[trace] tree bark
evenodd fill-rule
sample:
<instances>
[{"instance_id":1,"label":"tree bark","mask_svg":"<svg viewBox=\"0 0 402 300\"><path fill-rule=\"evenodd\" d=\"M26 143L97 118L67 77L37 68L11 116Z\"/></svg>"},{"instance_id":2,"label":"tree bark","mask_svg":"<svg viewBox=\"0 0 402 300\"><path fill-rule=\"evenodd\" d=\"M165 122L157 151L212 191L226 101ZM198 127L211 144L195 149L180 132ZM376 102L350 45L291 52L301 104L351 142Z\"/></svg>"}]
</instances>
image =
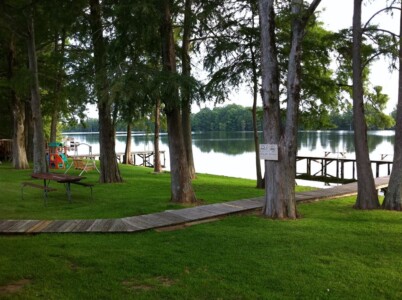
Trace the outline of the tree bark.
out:
<instances>
[{"instance_id":1,"label":"tree bark","mask_svg":"<svg viewBox=\"0 0 402 300\"><path fill-rule=\"evenodd\" d=\"M25 145L25 134L24 130L25 116L25 105L20 98L13 89L10 90L12 113L13 111L13 134L12 157L13 167L16 169L25 169L29 168L26 150ZM8 80L12 80L14 75L14 70L17 65L14 37L15 35L11 34L10 39L8 55Z\"/></svg>"},{"instance_id":2,"label":"tree bark","mask_svg":"<svg viewBox=\"0 0 402 300\"><path fill-rule=\"evenodd\" d=\"M39 88L38 72L36 50L35 42L34 19L33 12L34 8L32 3L32 7L28 16L27 36L29 68L32 75L31 92L31 105L33 125L34 126L33 145L34 150L33 153L34 157L33 158L33 173L42 173L47 172L45 145L45 140L43 130L43 122L41 110L41 102Z\"/></svg>"},{"instance_id":3,"label":"tree bark","mask_svg":"<svg viewBox=\"0 0 402 300\"><path fill-rule=\"evenodd\" d=\"M25 102L24 108L25 112L24 132L25 138L25 145L27 156L28 161L33 161L33 156L34 158L33 151L33 135L34 129L32 117L32 112L30 102L28 99Z\"/></svg>"},{"instance_id":4,"label":"tree bark","mask_svg":"<svg viewBox=\"0 0 402 300\"><path fill-rule=\"evenodd\" d=\"M125 157L123 163L126 164L133 164L133 162L131 158L131 152L132 136L131 123L128 123L127 125L126 138Z\"/></svg>"},{"instance_id":5,"label":"tree bark","mask_svg":"<svg viewBox=\"0 0 402 300\"><path fill-rule=\"evenodd\" d=\"M372 209L379 208L379 202L377 193L375 187L374 180L369 155L367 139L367 126L365 121L363 95L362 66L361 51L362 39L361 12L362 0L354 0L353 31L353 104L354 126L354 139L355 145L358 186L358 191L355 208L362 209Z\"/></svg>"},{"instance_id":6,"label":"tree bark","mask_svg":"<svg viewBox=\"0 0 402 300\"><path fill-rule=\"evenodd\" d=\"M180 102L177 88L170 82L168 82L163 96L163 100L165 104L165 110L167 118L170 161L171 177L171 201L181 203L192 203L197 201L192 187L184 141L181 115L180 110ZM170 0L161 0L161 22L160 29L162 44L162 63L164 72L173 74L176 73L175 48L171 19L170 4Z\"/></svg>"},{"instance_id":7,"label":"tree bark","mask_svg":"<svg viewBox=\"0 0 402 300\"><path fill-rule=\"evenodd\" d=\"M275 21L274 0L259 0L260 14L262 63L262 95L264 115L263 126L265 143L278 145L278 160L265 160L265 187L266 191L263 209L263 214L268 217L281 219L286 218L295 219L297 215L295 196L295 180L297 145L297 125L300 96L300 75L301 53L301 44L307 22L319 4L321 0L314 0L306 10L302 10L303 0L293 0L291 4L292 14L292 36L288 67L287 84L287 110L285 128L281 126L279 94L279 73L275 29Z\"/></svg>"},{"instance_id":8,"label":"tree bark","mask_svg":"<svg viewBox=\"0 0 402 300\"><path fill-rule=\"evenodd\" d=\"M171 201L179 203L195 203L196 199L191 182L191 179L189 175L187 161L185 154L185 150L182 133L181 134L182 128L180 112L177 108L167 113L168 136L169 144L170 161L171 161L170 167L171 171Z\"/></svg>"},{"instance_id":9,"label":"tree bark","mask_svg":"<svg viewBox=\"0 0 402 300\"><path fill-rule=\"evenodd\" d=\"M261 40L262 64L262 85L261 94L263 105L263 124L264 142L268 144L275 144L279 146L282 130L280 121L279 90L279 71L278 66L275 27L275 23L274 0L259 0L260 14ZM282 191L281 187L280 168L281 153L279 153L278 161L265 160L265 188L266 190L263 209L263 214L268 217L275 218L285 218L286 212L283 208Z\"/></svg>"},{"instance_id":10,"label":"tree bark","mask_svg":"<svg viewBox=\"0 0 402 300\"><path fill-rule=\"evenodd\" d=\"M106 57L107 54L103 34L103 29L101 15L101 6L98 0L90 0L90 22L94 55L95 77L95 90L98 102L99 122L100 163L100 177L99 181L102 183L107 183L122 182L120 171L118 167L115 150L115 133L111 116L112 115L107 74Z\"/></svg>"},{"instance_id":11,"label":"tree bark","mask_svg":"<svg viewBox=\"0 0 402 300\"><path fill-rule=\"evenodd\" d=\"M196 176L195 168L192 147L191 115L191 90L187 87L182 88L182 117L183 133L187 159L190 176L193 180ZM191 68L189 52L191 32L191 24L192 26L191 17L192 12L191 10L192 0L186 0L185 3L184 24L182 42L182 51L181 55L182 65L182 73L185 77L189 78L191 74Z\"/></svg>"},{"instance_id":12,"label":"tree bark","mask_svg":"<svg viewBox=\"0 0 402 300\"><path fill-rule=\"evenodd\" d=\"M394 154L393 165L388 187L383 204L382 205L384 209L402 211L402 38L399 41L399 80L398 99L395 132ZM400 38L402 35L402 13L400 19ZM402 2L401 4L401 12L402 10Z\"/></svg>"},{"instance_id":13,"label":"tree bark","mask_svg":"<svg viewBox=\"0 0 402 300\"><path fill-rule=\"evenodd\" d=\"M155 119L154 140L154 172L157 173L161 173L162 169L160 157L160 149L159 145L160 133L160 99L158 98L155 105L154 117Z\"/></svg>"},{"instance_id":14,"label":"tree bark","mask_svg":"<svg viewBox=\"0 0 402 300\"><path fill-rule=\"evenodd\" d=\"M252 64L252 68L253 76L252 74L253 88L253 100L252 113L253 131L255 151L256 169L256 176L257 178L256 183L256 187L261 189L265 187L265 182L262 176L261 162L260 158L259 143L260 145L257 123L257 110L258 88L258 83L259 77L257 73L257 63L254 48L250 45L251 60Z\"/></svg>"},{"instance_id":15,"label":"tree bark","mask_svg":"<svg viewBox=\"0 0 402 300\"><path fill-rule=\"evenodd\" d=\"M12 159L13 167L16 169L28 169L29 167L26 150L25 143L25 133L24 129L25 121L25 105L16 94L13 90L12 93L13 108L12 106L13 116L13 127L14 131L13 136L13 143L12 147L13 151Z\"/></svg>"},{"instance_id":16,"label":"tree bark","mask_svg":"<svg viewBox=\"0 0 402 300\"><path fill-rule=\"evenodd\" d=\"M63 60L65 52L65 45L66 33L64 29L60 37L61 41L60 49L58 45L59 39L59 35L60 34L56 33L55 38L55 42L54 49L55 55L60 57L60 61L57 65L57 74L56 81L53 94L54 94L54 98L53 102L51 123L50 134L50 142L56 142L57 138L57 128L59 121L60 117L60 113L61 91L63 84Z\"/></svg>"}]
</instances>

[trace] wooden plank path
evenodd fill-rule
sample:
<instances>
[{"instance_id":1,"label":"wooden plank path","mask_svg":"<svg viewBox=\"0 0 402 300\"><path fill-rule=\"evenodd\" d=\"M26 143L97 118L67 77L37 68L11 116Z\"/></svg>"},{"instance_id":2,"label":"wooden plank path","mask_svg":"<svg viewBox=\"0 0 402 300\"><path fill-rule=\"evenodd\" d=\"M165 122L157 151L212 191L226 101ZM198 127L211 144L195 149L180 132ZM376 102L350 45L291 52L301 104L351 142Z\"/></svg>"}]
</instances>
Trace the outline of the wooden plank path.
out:
<instances>
[{"instance_id":1,"label":"wooden plank path","mask_svg":"<svg viewBox=\"0 0 402 300\"><path fill-rule=\"evenodd\" d=\"M166 230L184 227L204 222L216 220L229 215L236 214L247 213L261 209L263 205L263 196L258 198L246 199L174 210L117 219L68 220L0 220L0 234L27 234L50 233L84 233L97 232L110 233L139 232L154 229ZM300 203L309 202L355 195L357 194L357 182L329 188L296 193L296 201ZM375 185L378 190L388 187L389 176L375 179Z\"/></svg>"}]
</instances>

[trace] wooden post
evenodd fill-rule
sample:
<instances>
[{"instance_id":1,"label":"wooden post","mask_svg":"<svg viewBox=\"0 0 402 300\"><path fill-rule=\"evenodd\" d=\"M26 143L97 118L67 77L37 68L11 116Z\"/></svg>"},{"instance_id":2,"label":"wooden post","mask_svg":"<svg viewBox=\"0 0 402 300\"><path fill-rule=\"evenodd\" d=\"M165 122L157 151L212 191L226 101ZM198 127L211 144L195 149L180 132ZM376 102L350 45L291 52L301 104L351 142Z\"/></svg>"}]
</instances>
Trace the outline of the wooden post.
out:
<instances>
[{"instance_id":1,"label":"wooden post","mask_svg":"<svg viewBox=\"0 0 402 300\"><path fill-rule=\"evenodd\" d=\"M341 179L344 179L344 161L341 161Z\"/></svg>"},{"instance_id":2,"label":"wooden post","mask_svg":"<svg viewBox=\"0 0 402 300\"><path fill-rule=\"evenodd\" d=\"M337 159L336 162L336 177L339 178L339 159Z\"/></svg>"}]
</instances>

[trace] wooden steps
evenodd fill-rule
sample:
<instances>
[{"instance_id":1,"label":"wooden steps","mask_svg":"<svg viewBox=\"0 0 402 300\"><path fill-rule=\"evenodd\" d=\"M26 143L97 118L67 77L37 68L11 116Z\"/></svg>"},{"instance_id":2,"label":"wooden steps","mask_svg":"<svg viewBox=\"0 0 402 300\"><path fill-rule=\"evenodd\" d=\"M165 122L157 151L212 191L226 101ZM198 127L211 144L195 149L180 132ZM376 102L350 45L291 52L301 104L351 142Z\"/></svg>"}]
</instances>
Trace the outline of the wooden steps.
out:
<instances>
[{"instance_id":1,"label":"wooden steps","mask_svg":"<svg viewBox=\"0 0 402 300\"><path fill-rule=\"evenodd\" d=\"M247 213L261 209L263 205L263 197L247 199L187 208L137 216L115 219L72 220L0 220L0 234L27 234L50 233L83 233L98 232L109 233L140 232L145 230L156 229L171 228L175 229L217 219L233 214ZM343 197L357 194L357 183L352 183L325 189L321 189L313 191L301 192L296 194L296 201L301 203ZM375 180L376 188L380 189L387 188L389 177L382 177Z\"/></svg>"}]
</instances>

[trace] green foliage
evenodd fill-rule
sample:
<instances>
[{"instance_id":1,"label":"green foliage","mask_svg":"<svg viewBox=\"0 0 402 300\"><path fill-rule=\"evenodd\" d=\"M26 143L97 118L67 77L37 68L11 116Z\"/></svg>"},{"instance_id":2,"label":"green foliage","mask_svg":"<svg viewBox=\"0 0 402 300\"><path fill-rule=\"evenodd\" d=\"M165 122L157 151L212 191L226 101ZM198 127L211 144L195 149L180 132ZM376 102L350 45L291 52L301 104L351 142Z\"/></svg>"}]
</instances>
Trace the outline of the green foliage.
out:
<instances>
[{"instance_id":1,"label":"green foliage","mask_svg":"<svg viewBox=\"0 0 402 300\"><path fill-rule=\"evenodd\" d=\"M352 108L349 108L349 109L343 112L336 111L332 111L330 115L332 125L333 123L335 127L335 128L339 130L352 130L353 128L353 112Z\"/></svg>"},{"instance_id":2,"label":"green foliage","mask_svg":"<svg viewBox=\"0 0 402 300\"><path fill-rule=\"evenodd\" d=\"M44 132L45 140L49 142L50 140L50 133L51 121L50 117L46 116L44 117L43 118L43 128ZM56 141L57 141L61 142L63 139L62 133L64 128L62 123L58 123L57 126L57 132Z\"/></svg>"},{"instance_id":3,"label":"green foliage","mask_svg":"<svg viewBox=\"0 0 402 300\"><path fill-rule=\"evenodd\" d=\"M388 95L382 93L382 87L376 85L373 92L367 95L367 100L365 104L365 115L366 121L368 125L368 129L387 129L392 127L395 125L395 121L393 117L384 113L383 112L389 100Z\"/></svg>"},{"instance_id":4,"label":"green foliage","mask_svg":"<svg viewBox=\"0 0 402 300\"><path fill-rule=\"evenodd\" d=\"M259 87L260 69L260 34L258 24L258 1L193 1L193 10L191 47L192 57L202 60L208 77L208 83L205 87L194 77L180 75L180 64L178 64L178 74L168 74L161 69L160 58L161 45L159 27L160 22L159 1L109 1L102 1L107 57L107 70L110 86L109 90L116 114L117 122L116 130L124 131L127 123L134 123L134 130L152 130L152 111L154 103L165 92L172 88L191 91L193 102L203 101L208 97L218 102L226 102L229 94L241 84L245 84L257 91ZM95 102L92 51L89 41L91 39L87 15L88 1L84 0L69 1L33 1L36 9L35 18L43 114L48 120L54 110L55 100L63 124L71 123L70 129L82 131L98 131L97 120L85 120L85 105ZM306 129L339 128L350 128L349 110L338 110L352 97L350 84L352 48L351 30L347 29L334 33L325 29L323 24L312 18L308 25L303 44L300 119L300 127ZM23 101L29 98L30 75L26 65L26 10L31 2L24 0L12 1L2 1L0 13L0 102L2 106L2 134L10 136L11 125L9 105L11 87ZM372 88L368 82L371 64L382 55L389 59L391 69L396 65L398 37L374 24L375 18L364 29L363 61L366 67L363 73L365 84L367 122L370 128L388 128L393 126L393 121L383 113L386 98L377 87ZM221 110L203 110L193 117L193 130L199 131L220 130L251 130L251 114L247 109L231 108ZM278 1L277 6L277 36L280 41L278 51L281 71L287 69L290 35L289 37L290 20L289 3ZM172 8L175 38L178 45L183 26L183 2L174 1ZM7 78L7 46L12 38L10 33L14 33L17 60L12 78ZM331 55L336 55L338 63L335 74L330 70ZM281 73L281 87L286 86L286 77ZM286 89L282 88L282 100L286 103ZM61 43L65 43L65 52L60 51ZM61 89L55 88L59 81Z\"/></svg>"},{"instance_id":5,"label":"green foliage","mask_svg":"<svg viewBox=\"0 0 402 300\"><path fill-rule=\"evenodd\" d=\"M213 99L215 103L223 103L234 88L242 84L252 87L259 82L260 70L258 67L260 60L259 41L258 14L256 2L252 1L229 1L230 5L225 1L218 1L200 6L203 10L201 21L197 33L199 37L198 41L202 45L206 52L203 56L203 64L208 73L208 81L205 87L205 92L207 96ZM214 20L212 27L208 20Z\"/></svg>"},{"instance_id":6,"label":"green foliage","mask_svg":"<svg viewBox=\"0 0 402 300\"><path fill-rule=\"evenodd\" d=\"M64 127L63 130L65 132L99 132L99 119L89 118L85 120L76 120L75 118L74 122L71 122ZM122 125L125 126L125 124Z\"/></svg>"},{"instance_id":7,"label":"green foliage","mask_svg":"<svg viewBox=\"0 0 402 300\"><path fill-rule=\"evenodd\" d=\"M304 107L309 107L319 114L312 113L312 115L321 116L321 112L325 111L324 106L327 111L329 107L336 107L338 103L340 88L333 79L334 74L330 67L332 60L332 52L334 51L335 35L323 27L323 23L319 22L318 23L313 17L306 29L307 32L302 43L303 50L302 55L301 95L302 105L301 110L304 111ZM325 114L322 116L325 118Z\"/></svg>"},{"instance_id":8,"label":"green foliage","mask_svg":"<svg viewBox=\"0 0 402 300\"><path fill-rule=\"evenodd\" d=\"M382 89L381 87L377 86L365 99L364 107L365 111L365 117L367 126L369 130L386 129L390 129L394 127L395 123L395 116L391 115L388 115L383 112L385 108L388 101L388 96L381 93ZM328 129L334 128L344 130L353 130L353 110L351 104L343 109L329 111L329 121L330 123L328 127L322 127Z\"/></svg>"},{"instance_id":9,"label":"green foliage","mask_svg":"<svg viewBox=\"0 0 402 300\"><path fill-rule=\"evenodd\" d=\"M99 132L99 119L89 118L84 120L76 120L64 126L63 127L63 132ZM154 126L153 115L147 115L145 116L136 118L132 120L132 130L137 131L154 132ZM127 128L127 121L123 119L116 121L115 127L116 131L120 131L124 132ZM166 118L162 115L161 126L161 132L166 132Z\"/></svg>"},{"instance_id":10,"label":"green foliage","mask_svg":"<svg viewBox=\"0 0 402 300\"><path fill-rule=\"evenodd\" d=\"M299 119L299 130L309 130L330 129L337 128L337 125L332 120L330 111L324 106L308 105L311 107L308 109L304 109L300 112Z\"/></svg>"},{"instance_id":11,"label":"green foliage","mask_svg":"<svg viewBox=\"0 0 402 300\"><path fill-rule=\"evenodd\" d=\"M252 122L252 118L251 109L243 107L239 105L234 104L230 104L223 107L216 107L213 109L205 108L201 110L196 114L192 115L192 131L253 131Z\"/></svg>"},{"instance_id":12,"label":"green foliage","mask_svg":"<svg viewBox=\"0 0 402 300\"><path fill-rule=\"evenodd\" d=\"M381 29L380 25L372 24L376 19L374 14L369 23L365 24L363 28L362 51L362 59L363 69L362 76L364 91L366 102L370 102L373 97L376 98L373 104L366 105L368 124L377 123L373 126L380 128L388 128L392 126L392 120L380 113L385 107L384 105L381 110L377 109L380 102L386 103L388 99L386 95L380 96L381 92L381 88L376 86L373 87L369 81L370 70L371 64L381 58L386 58L389 62L389 70L396 69L396 63L398 58L399 40L396 34L386 30ZM337 55L336 60L337 64L336 81L343 91L350 95L348 98L352 98L352 87L350 84L352 76L352 29L344 29L335 34L335 47ZM377 111L375 117L372 116L374 111ZM374 88L374 92L369 91ZM378 116L379 120L375 120ZM383 12L387 11L386 8Z\"/></svg>"}]
</instances>

